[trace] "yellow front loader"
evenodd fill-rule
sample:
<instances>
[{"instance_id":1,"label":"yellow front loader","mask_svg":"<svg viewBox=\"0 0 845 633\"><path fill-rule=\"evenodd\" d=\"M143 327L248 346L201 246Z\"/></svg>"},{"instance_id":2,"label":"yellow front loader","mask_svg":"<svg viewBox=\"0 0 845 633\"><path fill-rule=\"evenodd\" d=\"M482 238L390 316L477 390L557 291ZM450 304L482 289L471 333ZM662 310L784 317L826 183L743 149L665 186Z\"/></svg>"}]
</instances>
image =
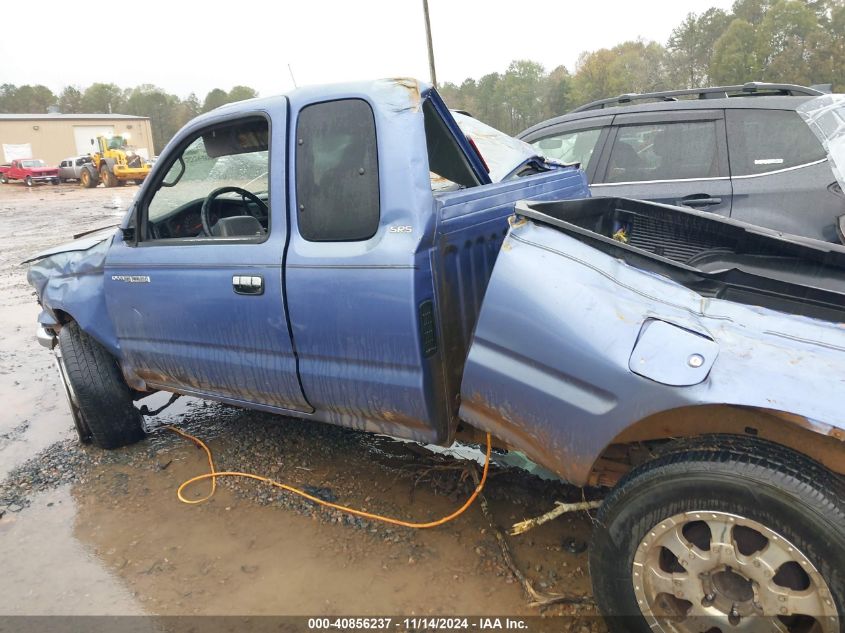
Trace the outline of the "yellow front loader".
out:
<instances>
[{"instance_id":1,"label":"yellow front loader","mask_svg":"<svg viewBox=\"0 0 845 633\"><path fill-rule=\"evenodd\" d=\"M114 136L110 137L98 136L96 140L97 150L91 153L92 163L85 166L80 175L80 183L83 187L90 188L96 187L100 181L105 187L122 186L128 181L141 182L145 179L150 170L150 166L143 157L137 154L128 146L126 137L120 136ZM93 138L90 143L96 144Z\"/></svg>"}]
</instances>

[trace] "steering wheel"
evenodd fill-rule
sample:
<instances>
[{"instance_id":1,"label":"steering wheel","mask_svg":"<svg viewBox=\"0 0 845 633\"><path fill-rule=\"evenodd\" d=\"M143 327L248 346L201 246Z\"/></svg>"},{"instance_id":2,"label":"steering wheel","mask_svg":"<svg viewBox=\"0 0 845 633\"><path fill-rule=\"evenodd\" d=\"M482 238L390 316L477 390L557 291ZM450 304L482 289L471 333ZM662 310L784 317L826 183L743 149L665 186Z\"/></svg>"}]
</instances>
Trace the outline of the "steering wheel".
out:
<instances>
[{"instance_id":1,"label":"steering wheel","mask_svg":"<svg viewBox=\"0 0 845 633\"><path fill-rule=\"evenodd\" d=\"M213 205L214 200L221 195L227 193L238 193L244 201L244 207L246 211L250 210L245 200L249 199L261 208L266 216L269 212L267 204L256 195L249 191L236 186L224 186L211 191L203 202L200 214L203 234L210 237L212 236L211 228L209 222L209 213Z\"/></svg>"}]
</instances>

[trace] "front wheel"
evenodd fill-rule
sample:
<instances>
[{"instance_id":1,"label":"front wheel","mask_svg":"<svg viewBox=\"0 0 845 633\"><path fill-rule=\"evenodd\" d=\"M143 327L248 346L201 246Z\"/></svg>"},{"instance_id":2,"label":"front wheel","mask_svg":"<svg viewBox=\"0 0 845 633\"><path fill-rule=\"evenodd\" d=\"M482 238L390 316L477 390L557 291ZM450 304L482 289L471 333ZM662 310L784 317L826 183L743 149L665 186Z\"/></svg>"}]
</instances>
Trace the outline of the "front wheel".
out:
<instances>
[{"instance_id":1,"label":"front wheel","mask_svg":"<svg viewBox=\"0 0 845 633\"><path fill-rule=\"evenodd\" d=\"M26 176L25 181L25 185L28 187L32 187L33 185L33 179L30 177L32 176Z\"/></svg>"},{"instance_id":2,"label":"front wheel","mask_svg":"<svg viewBox=\"0 0 845 633\"><path fill-rule=\"evenodd\" d=\"M104 186L108 188L116 186L117 181L113 173L109 169L105 164L100 169L100 180Z\"/></svg>"},{"instance_id":3,"label":"front wheel","mask_svg":"<svg viewBox=\"0 0 845 633\"><path fill-rule=\"evenodd\" d=\"M0 184L7 184L8 182L8 180L5 174L0 174Z\"/></svg>"},{"instance_id":4,"label":"front wheel","mask_svg":"<svg viewBox=\"0 0 845 633\"><path fill-rule=\"evenodd\" d=\"M134 406L132 397L115 360L102 345L79 328L75 321L62 326L59 336L60 368L80 438L84 443L89 438L97 446L107 449L119 448L139 441L145 437L140 413Z\"/></svg>"},{"instance_id":5,"label":"front wheel","mask_svg":"<svg viewBox=\"0 0 845 633\"><path fill-rule=\"evenodd\" d=\"M599 514L590 559L594 595L612 631L683 633L727 633L735 631L771 631L777 633L838 633L845 600L845 485L842 479L806 457L775 444L733 436L718 436L689 443L632 471L605 501Z\"/></svg>"}]
</instances>

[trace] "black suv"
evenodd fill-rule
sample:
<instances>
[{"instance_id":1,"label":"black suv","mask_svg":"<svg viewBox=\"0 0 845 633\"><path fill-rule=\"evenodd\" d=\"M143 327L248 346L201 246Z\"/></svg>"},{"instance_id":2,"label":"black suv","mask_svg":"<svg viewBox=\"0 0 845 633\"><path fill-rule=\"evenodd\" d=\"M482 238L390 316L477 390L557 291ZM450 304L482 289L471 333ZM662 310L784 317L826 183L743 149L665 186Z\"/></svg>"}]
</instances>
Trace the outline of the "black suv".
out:
<instances>
[{"instance_id":1,"label":"black suv","mask_svg":"<svg viewBox=\"0 0 845 633\"><path fill-rule=\"evenodd\" d=\"M824 147L795 109L824 93L808 88L790 85L751 83L746 85L621 96L590 103L562 116L538 124L520 133L519 138L533 145L542 155L565 162L580 162L587 175L594 195L627 197L693 207L792 234L838 242L839 217L845 215L845 198L830 166Z\"/></svg>"}]
</instances>

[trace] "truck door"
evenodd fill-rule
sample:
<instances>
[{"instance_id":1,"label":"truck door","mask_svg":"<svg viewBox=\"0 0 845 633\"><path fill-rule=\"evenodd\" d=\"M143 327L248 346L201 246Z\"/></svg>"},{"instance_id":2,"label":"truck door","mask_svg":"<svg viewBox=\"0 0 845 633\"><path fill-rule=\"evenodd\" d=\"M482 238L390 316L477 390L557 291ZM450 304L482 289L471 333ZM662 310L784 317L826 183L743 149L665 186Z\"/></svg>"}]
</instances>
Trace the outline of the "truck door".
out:
<instances>
[{"instance_id":1,"label":"truck door","mask_svg":"<svg viewBox=\"0 0 845 633\"><path fill-rule=\"evenodd\" d=\"M311 411L299 385L283 295L282 260L287 236L285 166L286 111L283 105L270 116L261 112L204 125L186 133L144 189L137 203L136 244L118 238L108 254L105 277L107 304L121 349L122 366L130 382L137 377L150 386L277 410Z\"/></svg>"},{"instance_id":2,"label":"truck door","mask_svg":"<svg viewBox=\"0 0 845 633\"><path fill-rule=\"evenodd\" d=\"M350 98L305 105L299 110L292 101L295 141L289 185L292 191L292 227L286 267L286 283L291 322L304 392L316 411L315 416L329 422L430 442L444 439L448 430L438 336L434 324L434 294L429 251L434 215L422 109L429 108L429 101L410 101L407 90L393 86L392 108L383 110L364 98Z\"/></svg>"}]
</instances>

